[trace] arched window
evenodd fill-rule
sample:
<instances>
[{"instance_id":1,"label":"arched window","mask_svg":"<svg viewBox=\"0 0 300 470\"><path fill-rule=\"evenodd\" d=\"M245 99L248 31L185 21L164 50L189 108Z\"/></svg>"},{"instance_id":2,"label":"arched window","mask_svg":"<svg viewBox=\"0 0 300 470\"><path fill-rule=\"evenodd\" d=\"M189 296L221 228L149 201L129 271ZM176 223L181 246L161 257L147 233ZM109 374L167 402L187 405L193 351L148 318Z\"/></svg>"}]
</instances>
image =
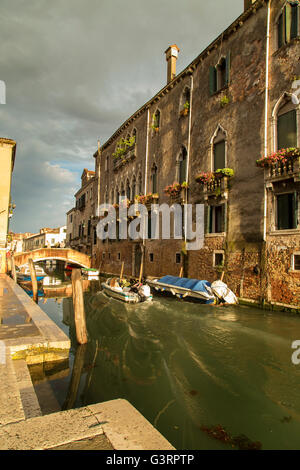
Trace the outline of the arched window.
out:
<instances>
[{"instance_id":1,"label":"arched window","mask_svg":"<svg viewBox=\"0 0 300 470\"><path fill-rule=\"evenodd\" d=\"M227 56L221 58L216 66L211 66L209 74L209 82L210 94L212 95L223 88L229 84L230 80L230 52L228 52Z\"/></svg>"},{"instance_id":2,"label":"arched window","mask_svg":"<svg viewBox=\"0 0 300 470\"><path fill-rule=\"evenodd\" d=\"M138 180L138 188L137 186L138 191L138 195L141 195L143 193L142 184L142 177L141 173L139 173Z\"/></svg>"},{"instance_id":3,"label":"arched window","mask_svg":"<svg viewBox=\"0 0 300 470\"><path fill-rule=\"evenodd\" d=\"M180 184L181 184L186 181L187 173L187 151L185 147L183 146L180 153L178 161L179 161L179 176L178 180Z\"/></svg>"},{"instance_id":4,"label":"arched window","mask_svg":"<svg viewBox=\"0 0 300 470\"><path fill-rule=\"evenodd\" d=\"M108 171L109 167L109 156L107 155L105 159L105 171Z\"/></svg>"},{"instance_id":5,"label":"arched window","mask_svg":"<svg viewBox=\"0 0 300 470\"><path fill-rule=\"evenodd\" d=\"M126 196L129 201L131 198L131 192L129 180L127 178L126 185Z\"/></svg>"},{"instance_id":6,"label":"arched window","mask_svg":"<svg viewBox=\"0 0 300 470\"><path fill-rule=\"evenodd\" d=\"M161 115L160 111L157 109L155 113L153 115L152 124L152 128L157 131L160 127Z\"/></svg>"},{"instance_id":7,"label":"arched window","mask_svg":"<svg viewBox=\"0 0 300 470\"><path fill-rule=\"evenodd\" d=\"M226 133L222 127L219 125L211 141L212 153L212 171L216 171L217 169L221 169L226 168L227 164L227 137Z\"/></svg>"},{"instance_id":8,"label":"arched window","mask_svg":"<svg viewBox=\"0 0 300 470\"><path fill-rule=\"evenodd\" d=\"M186 87L181 97L180 104L180 113L184 115L188 115L190 107L190 88Z\"/></svg>"},{"instance_id":9,"label":"arched window","mask_svg":"<svg viewBox=\"0 0 300 470\"><path fill-rule=\"evenodd\" d=\"M273 124L274 146L274 151L292 147L297 147L300 142L299 132L300 106L293 103L291 94L285 93L278 101L273 111Z\"/></svg>"},{"instance_id":10,"label":"arched window","mask_svg":"<svg viewBox=\"0 0 300 470\"><path fill-rule=\"evenodd\" d=\"M131 187L132 193L132 198L130 199L134 200L136 195L136 180L135 176L133 176L132 183L132 189Z\"/></svg>"},{"instance_id":11,"label":"arched window","mask_svg":"<svg viewBox=\"0 0 300 470\"><path fill-rule=\"evenodd\" d=\"M299 13L299 3L295 1L288 1L283 7L277 20L277 44L278 48L282 47L283 45L288 44L291 40L299 35L299 20L300 22Z\"/></svg>"},{"instance_id":12,"label":"arched window","mask_svg":"<svg viewBox=\"0 0 300 470\"><path fill-rule=\"evenodd\" d=\"M154 164L151 171L151 186L152 192L153 194L157 193L157 166Z\"/></svg>"},{"instance_id":13,"label":"arched window","mask_svg":"<svg viewBox=\"0 0 300 470\"><path fill-rule=\"evenodd\" d=\"M223 57L217 66L217 83L218 89L222 89L227 84L226 75L227 66L226 63L226 59Z\"/></svg>"}]
</instances>

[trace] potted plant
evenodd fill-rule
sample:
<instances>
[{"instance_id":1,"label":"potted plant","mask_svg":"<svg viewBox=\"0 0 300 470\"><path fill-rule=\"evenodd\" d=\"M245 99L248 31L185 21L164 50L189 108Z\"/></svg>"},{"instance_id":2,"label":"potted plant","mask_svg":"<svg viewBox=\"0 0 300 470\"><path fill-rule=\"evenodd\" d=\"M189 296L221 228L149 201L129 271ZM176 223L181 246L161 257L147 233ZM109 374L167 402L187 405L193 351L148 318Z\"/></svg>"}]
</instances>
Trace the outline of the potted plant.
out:
<instances>
[{"instance_id":1,"label":"potted plant","mask_svg":"<svg viewBox=\"0 0 300 470\"><path fill-rule=\"evenodd\" d=\"M183 116L187 116L189 113L190 105L189 101L186 101L183 106L183 108L180 113L182 117Z\"/></svg>"},{"instance_id":2,"label":"potted plant","mask_svg":"<svg viewBox=\"0 0 300 470\"><path fill-rule=\"evenodd\" d=\"M282 149L269 155L270 156L264 156L255 162L258 167L265 168L278 164L285 164L290 160L296 159L296 158L300 157L300 148L285 148L287 149Z\"/></svg>"}]
</instances>

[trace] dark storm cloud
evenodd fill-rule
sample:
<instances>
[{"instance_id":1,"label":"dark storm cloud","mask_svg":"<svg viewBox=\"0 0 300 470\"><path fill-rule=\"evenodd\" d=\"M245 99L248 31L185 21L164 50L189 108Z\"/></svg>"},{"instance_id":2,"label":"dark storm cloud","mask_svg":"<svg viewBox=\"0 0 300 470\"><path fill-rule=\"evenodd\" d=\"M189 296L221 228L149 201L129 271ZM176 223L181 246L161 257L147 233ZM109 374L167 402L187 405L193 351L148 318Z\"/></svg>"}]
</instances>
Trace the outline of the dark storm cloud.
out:
<instances>
[{"instance_id":1,"label":"dark storm cloud","mask_svg":"<svg viewBox=\"0 0 300 470\"><path fill-rule=\"evenodd\" d=\"M175 43L181 48L177 66L178 73L185 67L242 12L243 0L216 0L212 3L201 0L151 0L20 0L1 0L0 12L1 16L0 79L7 83L7 105L0 105L1 135L17 140L17 150L15 170L13 176L13 198L17 206L11 227L15 231L36 231L42 226L55 226L65 223L65 213L73 204L73 195L78 188L83 167L93 168L94 162L92 155L97 147L97 138L103 142L138 108L166 84L166 65L164 52L168 45Z\"/></svg>"}]
</instances>

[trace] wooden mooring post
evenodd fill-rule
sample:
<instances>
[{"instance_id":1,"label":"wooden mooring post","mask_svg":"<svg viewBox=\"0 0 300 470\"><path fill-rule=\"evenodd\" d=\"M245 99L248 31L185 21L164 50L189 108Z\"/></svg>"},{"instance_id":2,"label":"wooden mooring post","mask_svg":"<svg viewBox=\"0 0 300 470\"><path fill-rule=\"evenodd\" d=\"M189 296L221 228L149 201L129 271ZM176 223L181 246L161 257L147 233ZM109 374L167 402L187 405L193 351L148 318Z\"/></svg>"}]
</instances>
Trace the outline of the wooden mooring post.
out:
<instances>
[{"instance_id":1,"label":"wooden mooring post","mask_svg":"<svg viewBox=\"0 0 300 470\"><path fill-rule=\"evenodd\" d=\"M75 323L77 340L79 344L87 344L87 334L84 304L83 292L81 276L81 269L72 269L72 288L73 302Z\"/></svg>"},{"instance_id":2,"label":"wooden mooring post","mask_svg":"<svg viewBox=\"0 0 300 470\"><path fill-rule=\"evenodd\" d=\"M124 268L124 260L122 263L120 277L120 283L122 281Z\"/></svg>"},{"instance_id":3,"label":"wooden mooring post","mask_svg":"<svg viewBox=\"0 0 300 470\"><path fill-rule=\"evenodd\" d=\"M11 259L11 274L13 279L17 284L17 278L15 264L14 256L12 254Z\"/></svg>"},{"instance_id":4,"label":"wooden mooring post","mask_svg":"<svg viewBox=\"0 0 300 470\"><path fill-rule=\"evenodd\" d=\"M30 272L31 280L33 295L33 299L36 303L38 300L38 285L35 268L32 258L29 258L28 261Z\"/></svg>"}]
</instances>

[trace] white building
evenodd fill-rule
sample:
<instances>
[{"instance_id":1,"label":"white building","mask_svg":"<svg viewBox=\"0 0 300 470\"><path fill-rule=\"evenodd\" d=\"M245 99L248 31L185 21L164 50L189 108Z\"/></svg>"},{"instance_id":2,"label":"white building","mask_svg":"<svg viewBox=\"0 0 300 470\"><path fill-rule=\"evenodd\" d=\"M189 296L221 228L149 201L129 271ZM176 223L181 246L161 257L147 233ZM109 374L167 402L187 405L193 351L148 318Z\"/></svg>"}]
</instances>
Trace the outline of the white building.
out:
<instances>
[{"instance_id":1,"label":"white building","mask_svg":"<svg viewBox=\"0 0 300 470\"><path fill-rule=\"evenodd\" d=\"M25 239L24 242L24 251L30 251L41 248L52 248L56 247L63 248L65 247L66 237L66 226L64 226L56 229L44 228L41 229L39 234L34 235Z\"/></svg>"}]
</instances>

